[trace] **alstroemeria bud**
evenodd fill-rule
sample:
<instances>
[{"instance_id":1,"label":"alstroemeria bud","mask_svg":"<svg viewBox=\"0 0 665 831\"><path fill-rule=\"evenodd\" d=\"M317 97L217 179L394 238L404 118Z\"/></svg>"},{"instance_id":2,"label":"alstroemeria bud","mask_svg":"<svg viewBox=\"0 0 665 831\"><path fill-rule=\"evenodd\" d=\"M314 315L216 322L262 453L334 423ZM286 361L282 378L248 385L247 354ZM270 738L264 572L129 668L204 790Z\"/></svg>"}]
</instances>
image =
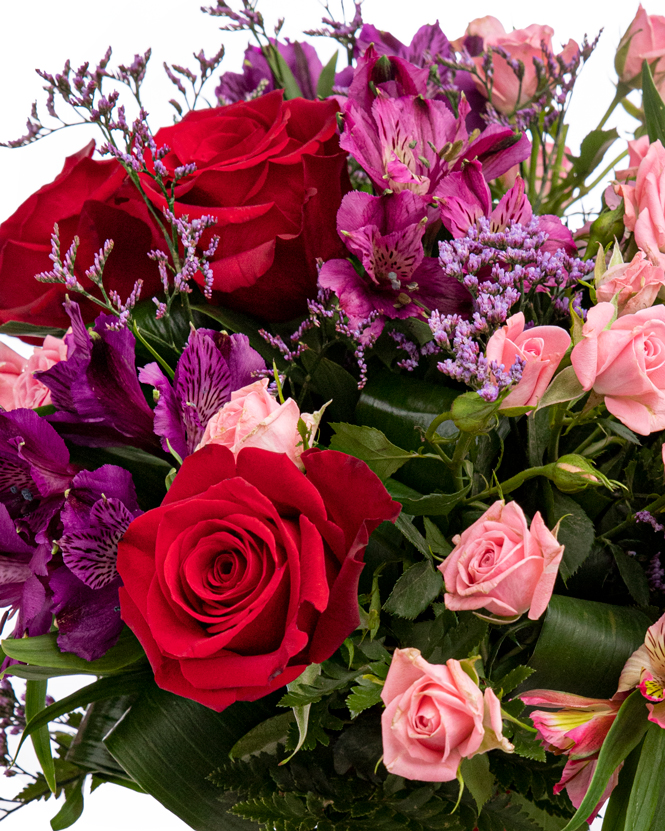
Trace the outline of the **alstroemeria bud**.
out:
<instances>
[{"instance_id":1,"label":"alstroemeria bud","mask_svg":"<svg viewBox=\"0 0 665 831\"><path fill-rule=\"evenodd\" d=\"M575 493L585 489L590 486L598 486L603 485L612 491L614 484L595 467L587 458L576 454L568 454L559 458L555 463L548 465L544 473L556 486L562 493Z\"/></svg>"}]
</instances>

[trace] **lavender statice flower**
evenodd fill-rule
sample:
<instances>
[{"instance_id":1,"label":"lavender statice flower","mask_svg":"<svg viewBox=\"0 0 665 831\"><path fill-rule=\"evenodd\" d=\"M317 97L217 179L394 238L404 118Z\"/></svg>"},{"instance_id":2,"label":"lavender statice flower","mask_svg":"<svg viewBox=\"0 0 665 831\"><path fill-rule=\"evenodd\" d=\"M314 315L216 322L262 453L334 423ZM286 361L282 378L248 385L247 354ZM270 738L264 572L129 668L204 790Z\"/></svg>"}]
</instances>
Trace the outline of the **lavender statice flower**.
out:
<instances>
[{"instance_id":1,"label":"lavender statice flower","mask_svg":"<svg viewBox=\"0 0 665 831\"><path fill-rule=\"evenodd\" d=\"M390 331L389 334L401 350L406 351L406 357L397 362L397 366L411 372L418 366L420 355L419 349L415 343L407 338L403 333L396 331Z\"/></svg>"},{"instance_id":2,"label":"lavender statice flower","mask_svg":"<svg viewBox=\"0 0 665 831\"><path fill-rule=\"evenodd\" d=\"M665 591L665 570L662 565L660 558L661 554L658 552L651 558L649 566L646 571L647 576L651 590L661 592Z\"/></svg>"},{"instance_id":3,"label":"lavender statice flower","mask_svg":"<svg viewBox=\"0 0 665 831\"><path fill-rule=\"evenodd\" d=\"M650 525L655 532L664 532L665 530L664 526L656 520L656 519L648 510L643 510L635 513L634 517L636 522Z\"/></svg>"}]
</instances>

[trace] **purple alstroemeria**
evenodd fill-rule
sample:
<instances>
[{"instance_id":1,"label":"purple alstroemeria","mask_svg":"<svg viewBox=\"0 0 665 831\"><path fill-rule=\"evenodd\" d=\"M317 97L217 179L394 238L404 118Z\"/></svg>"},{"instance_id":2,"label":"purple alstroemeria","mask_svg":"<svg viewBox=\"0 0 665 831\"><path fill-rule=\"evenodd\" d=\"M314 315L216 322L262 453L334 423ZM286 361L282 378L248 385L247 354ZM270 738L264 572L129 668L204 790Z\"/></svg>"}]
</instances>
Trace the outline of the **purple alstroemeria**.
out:
<instances>
[{"instance_id":1,"label":"purple alstroemeria","mask_svg":"<svg viewBox=\"0 0 665 831\"><path fill-rule=\"evenodd\" d=\"M517 177L514 186L506 192L496 207L492 209L491 193L483 174L483 167L478 160L465 164L461 171L453 173L441 180L434 192L433 198L439 204L441 221L455 239L463 239L482 216L490 219L490 233L503 232L514 222L527 226L533 218L532 207L525 193L525 186L522 177ZM571 232L558 217L551 215L536 216L537 230L546 233L548 237L541 247L543 251L552 253L563 248L571 257L577 253Z\"/></svg>"},{"instance_id":2,"label":"purple alstroemeria","mask_svg":"<svg viewBox=\"0 0 665 831\"><path fill-rule=\"evenodd\" d=\"M358 60L347 94L349 102L366 112L370 111L377 92L382 93L385 97L394 98L406 96L425 96L427 92L428 67L417 66L401 57L381 52L370 45Z\"/></svg>"},{"instance_id":3,"label":"purple alstroemeria","mask_svg":"<svg viewBox=\"0 0 665 831\"><path fill-rule=\"evenodd\" d=\"M119 612L118 589L121 584L116 568L117 546L132 520L141 514L131 474L124 469L113 465L105 465L94 471L83 471L74 477L61 516L63 532L56 542L61 552L64 565L54 570L48 579L53 595L53 609L58 627L58 644L62 650L72 652L89 661L101 657L116 641L123 626Z\"/></svg>"},{"instance_id":4,"label":"purple alstroemeria","mask_svg":"<svg viewBox=\"0 0 665 831\"><path fill-rule=\"evenodd\" d=\"M268 63L260 47L249 45L244 54L243 73L226 72L222 76L215 92L220 104L228 104L246 100L260 94L266 93L275 89L273 77ZM290 41L284 43L274 40L272 41L290 69L305 99L317 100L317 86L323 66L314 48L306 42ZM348 67L335 75L335 86L348 87L353 76L353 67Z\"/></svg>"},{"instance_id":5,"label":"purple alstroemeria","mask_svg":"<svg viewBox=\"0 0 665 831\"><path fill-rule=\"evenodd\" d=\"M129 444L152 452L158 447L153 432L153 413L146 401L138 381L135 363L135 338L128 329L111 330L106 326L117 319L104 313L98 317L90 333L84 325L78 304L66 300L65 308L72 322L72 333L65 336L68 352L67 360L59 362L50 369L35 375L51 392L52 402L58 411L48 418L50 422L58 425L59 432L77 444L96 447Z\"/></svg>"},{"instance_id":6,"label":"purple alstroemeria","mask_svg":"<svg viewBox=\"0 0 665 831\"><path fill-rule=\"evenodd\" d=\"M344 197L337 216L338 231L350 251L361 261L364 273L360 273L349 260L335 259L324 263L319 274L319 285L336 293L351 325L355 326L375 312L381 313L365 336L374 337L382 330L385 319L423 316L423 307L453 313L462 313L470 307L471 296L457 280L446 278L436 258L424 256L422 241L427 220L427 205L419 195L406 191L377 198L361 192L352 192Z\"/></svg>"},{"instance_id":7,"label":"purple alstroemeria","mask_svg":"<svg viewBox=\"0 0 665 831\"><path fill-rule=\"evenodd\" d=\"M248 338L241 334L230 335L207 329L194 330L177 364L173 384L168 380L157 363L148 364L139 373L139 380L154 387L160 395L154 413L154 432L161 438L162 446L167 452L170 448L183 459L195 450L201 439L209 419L231 400L231 392L256 381L256 373L266 368L264 360L249 344Z\"/></svg>"}]
</instances>

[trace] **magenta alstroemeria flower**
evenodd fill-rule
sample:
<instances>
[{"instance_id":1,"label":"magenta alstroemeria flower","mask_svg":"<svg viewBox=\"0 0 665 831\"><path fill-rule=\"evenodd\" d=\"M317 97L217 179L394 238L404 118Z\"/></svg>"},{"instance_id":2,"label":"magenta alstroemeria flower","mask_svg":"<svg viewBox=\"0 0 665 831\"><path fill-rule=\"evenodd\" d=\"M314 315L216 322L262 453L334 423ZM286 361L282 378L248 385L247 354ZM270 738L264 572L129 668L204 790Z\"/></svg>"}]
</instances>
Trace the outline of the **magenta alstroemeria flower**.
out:
<instances>
[{"instance_id":1,"label":"magenta alstroemeria flower","mask_svg":"<svg viewBox=\"0 0 665 831\"><path fill-rule=\"evenodd\" d=\"M427 91L428 67L416 66L408 60L378 50L371 44L358 60L347 94L349 101L362 110L368 112L371 108L376 95L375 90L385 97L394 98L409 96L425 95Z\"/></svg>"},{"instance_id":2,"label":"magenta alstroemeria flower","mask_svg":"<svg viewBox=\"0 0 665 831\"><path fill-rule=\"evenodd\" d=\"M335 259L324 263L319 275L319 286L335 292L352 325L356 326L376 311L381 314L367 333L369 337L380 333L384 319L406 318L422 315L422 306L448 313L469 311L471 298L467 290L457 281L446 277L436 258L424 256L422 241L427 219L427 206L422 198L408 190L382 197L374 197L361 192L352 192L344 197L337 216L338 231L348 248L361 262L364 270L362 275L349 260Z\"/></svg>"},{"instance_id":3,"label":"magenta alstroemeria flower","mask_svg":"<svg viewBox=\"0 0 665 831\"><path fill-rule=\"evenodd\" d=\"M569 759L564 767L561 780L552 788L555 796L565 789L574 807L578 809L586 795L598 762L598 753L593 756L579 759ZM587 823L592 823L618 783L619 774L624 763L622 762L613 772L599 801L587 819Z\"/></svg>"},{"instance_id":4,"label":"magenta alstroemeria flower","mask_svg":"<svg viewBox=\"0 0 665 831\"><path fill-rule=\"evenodd\" d=\"M665 614L659 620L648 629L645 638L645 643L634 652L626 663L620 677L617 695L637 687L648 702L649 720L665 728Z\"/></svg>"}]
</instances>

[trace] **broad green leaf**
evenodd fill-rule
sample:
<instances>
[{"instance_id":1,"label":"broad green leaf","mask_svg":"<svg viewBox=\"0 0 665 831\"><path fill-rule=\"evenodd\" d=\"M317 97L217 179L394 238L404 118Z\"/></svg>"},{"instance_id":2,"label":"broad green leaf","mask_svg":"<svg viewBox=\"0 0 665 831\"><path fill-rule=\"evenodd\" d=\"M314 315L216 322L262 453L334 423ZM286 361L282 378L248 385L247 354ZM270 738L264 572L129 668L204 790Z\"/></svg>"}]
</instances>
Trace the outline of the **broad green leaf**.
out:
<instances>
[{"instance_id":1,"label":"broad green leaf","mask_svg":"<svg viewBox=\"0 0 665 831\"><path fill-rule=\"evenodd\" d=\"M665 787L665 730L658 724L649 722L626 813L625 827L634 831L650 831L662 792Z\"/></svg>"},{"instance_id":2,"label":"broad green leaf","mask_svg":"<svg viewBox=\"0 0 665 831\"><path fill-rule=\"evenodd\" d=\"M625 826L626 813L636 772L645 738L633 749L626 759L619 775L618 781L605 808L603 822L602 831L626 831Z\"/></svg>"},{"instance_id":3,"label":"broad green leaf","mask_svg":"<svg viewBox=\"0 0 665 831\"><path fill-rule=\"evenodd\" d=\"M49 335L60 338L64 337L66 329L37 325L16 321L8 321L0 326L0 334L16 337L26 337L43 338Z\"/></svg>"},{"instance_id":4,"label":"broad green leaf","mask_svg":"<svg viewBox=\"0 0 665 831\"><path fill-rule=\"evenodd\" d=\"M303 94L290 68L276 46L272 44L263 48L264 54L272 70L276 86L283 88L285 99L303 98Z\"/></svg>"},{"instance_id":5,"label":"broad green leaf","mask_svg":"<svg viewBox=\"0 0 665 831\"><path fill-rule=\"evenodd\" d=\"M56 786L55 768L51 750L50 737L47 726L43 726L33 732L32 737L33 747L45 779L51 791L55 794ZM25 705L25 717L28 722L46 707L45 701L47 686L47 680L30 680L26 682Z\"/></svg>"},{"instance_id":6,"label":"broad green leaf","mask_svg":"<svg viewBox=\"0 0 665 831\"><path fill-rule=\"evenodd\" d=\"M270 367L274 358L279 368L284 364L277 352L257 333L261 327L260 323L250 316L243 313L220 306L204 305L193 305L191 309L213 319L220 323L224 329L234 333L239 333L247 336L252 347L264 357Z\"/></svg>"},{"instance_id":7,"label":"broad green leaf","mask_svg":"<svg viewBox=\"0 0 665 831\"><path fill-rule=\"evenodd\" d=\"M430 557L429 547L427 543L413 523L412 517L402 512L395 521L395 526L409 542L415 546L418 551L426 557Z\"/></svg>"},{"instance_id":8,"label":"broad green leaf","mask_svg":"<svg viewBox=\"0 0 665 831\"><path fill-rule=\"evenodd\" d=\"M357 381L350 373L337 363L325 357L322 358L312 351L305 351L300 358L301 362L311 377L311 388L323 398L324 402L331 402L328 406L327 415L330 419L344 422L353 420L355 408L360 394L357 385Z\"/></svg>"},{"instance_id":9,"label":"broad green leaf","mask_svg":"<svg viewBox=\"0 0 665 831\"><path fill-rule=\"evenodd\" d=\"M131 684L127 684L122 690L122 694L90 703L66 754L66 759L79 767L105 777L117 783L129 784L140 791L140 787L131 781L128 775L106 749L103 739L135 701L138 693L131 694ZM129 675L111 679L103 679L97 683L114 684L129 680ZM153 680L146 678L147 683Z\"/></svg>"},{"instance_id":10,"label":"broad green leaf","mask_svg":"<svg viewBox=\"0 0 665 831\"><path fill-rule=\"evenodd\" d=\"M665 103L654 83L652 72L646 60L642 62L642 84L644 113L647 131L650 143L660 140L665 146Z\"/></svg>"},{"instance_id":11,"label":"broad green leaf","mask_svg":"<svg viewBox=\"0 0 665 831\"><path fill-rule=\"evenodd\" d=\"M571 364L556 375L539 401L537 410L560 403L566 402L577 399L584 394L584 390L575 373L574 367Z\"/></svg>"},{"instance_id":12,"label":"broad green leaf","mask_svg":"<svg viewBox=\"0 0 665 831\"><path fill-rule=\"evenodd\" d=\"M101 658L90 662L71 653L61 652L57 644L57 633L18 639L7 639L0 642L6 655L16 660L40 667L52 668L62 675L75 674L110 675L125 671L129 666L145 661L145 654L139 642L129 628L125 627L121 633L117 643ZM11 666L8 673L13 674L16 668Z\"/></svg>"},{"instance_id":13,"label":"broad green leaf","mask_svg":"<svg viewBox=\"0 0 665 831\"><path fill-rule=\"evenodd\" d=\"M465 785L469 790L477 806L480 813L484 804L492 797L494 790L494 777L490 770L488 755L485 753L477 755L470 759L466 758L462 760L461 769L461 774Z\"/></svg>"},{"instance_id":14,"label":"broad green leaf","mask_svg":"<svg viewBox=\"0 0 665 831\"><path fill-rule=\"evenodd\" d=\"M335 52L327 63L323 68L319 77L317 84L316 94L318 98L327 98L332 94L332 90L334 85L336 65L338 57L338 52Z\"/></svg>"},{"instance_id":15,"label":"broad green leaf","mask_svg":"<svg viewBox=\"0 0 665 831\"><path fill-rule=\"evenodd\" d=\"M452 657L459 660L469 657L476 652L479 645L486 635L488 628L488 622L479 618L471 612L460 612L459 617L459 622L456 627L448 631L440 643L433 651L428 660L433 663L444 663Z\"/></svg>"},{"instance_id":16,"label":"broad green leaf","mask_svg":"<svg viewBox=\"0 0 665 831\"><path fill-rule=\"evenodd\" d=\"M650 598L650 592L648 580L642 566L635 559L630 556L619 546L610 543L610 548L622 579L635 602L642 606L648 606Z\"/></svg>"},{"instance_id":17,"label":"broad green leaf","mask_svg":"<svg viewBox=\"0 0 665 831\"><path fill-rule=\"evenodd\" d=\"M465 498L471 488L470 484L461 490L451 494L437 493L427 495L417 498L404 497L399 499L405 512L413 516L447 516L461 500Z\"/></svg>"},{"instance_id":18,"label":"broad green leaf","mask_svg":"<svg viewBox=\"0 0 665 831\"><path fill-rule=\"evenodd\" d=\"M553 508L552 522L555 523L561 520L557 537L559 542L565 546L563 555L558 571L565 582L575 573L591 552L595 537L595 527L585 512L574 499L552 488Z\"/></svg>"},{"instance_id":19,"label":"broad green leaf","mask_svg":"<svg viewBox=\"0 0 665 831\"><path fill-rule=\"evenodd\" d=\"M119 763L140 786L196 831L255 831L255 826L227 813L219 798L223 794L207 777L228 754L235 743L253 727L275 713L267 698L252 703L238 702L220 713L189 700L152 687L145 691L105 739L106 746ZM174 764L174 748L177 748L177 764Z\"/></svg>"},{"instance_id":20,"label":"broad green leaf","mask_svg":"<svg viewBox=\"0 0 665 831\"><path fill-rule=\"evenodd\" d=\"M645 700L637 689L624 701L610 730L604 741L599 754L597 766L585 796L574 816L562 831L576 831L586 825L586 820L600 800L612 774L616 769L639 743L644 735L649 724L647 719L648 713ZM631 826L630 831L636 831Z\"/></svg>"},{"instance_id":21,"label":"broad green leaf","mask_svg":"<svg viewBox=\"0 0 665 831\"><path fill-rule=\"evenodd\" d=\"M83 791L85 780L85 776L80 776L66 789L66 799L61 809L51 821L50 824L53 831L61 831L73 825L80 817L83 811L84 804Z\"/></svg>"},{"instance_id":22,"label":"broad green leaf","mask_svg":"<svg viewBox=\"0 0 665 831\"><path fill-rule=\"evenodd\" d=\"M476 392L468 392L460 395L454 400L451 410L452 419L455 425L463 432L478 433L484 432L496 423L499 406L499 402L487 402Z\"/></svg>"},{"instance_id":23,"label":"broad green leaf","mask_svg":"<svg viewBox=\"0 0 665 831\"><path fill-rule=\"evenodd\" d=\"M408 619L414 619L429 606L432 601L440 594L443 586L443 579L441 573L434 568L430 560L426 560L415 564L405 571L396 582L390 595L384 604L383 609L391 614Z\"/></svg>"},{"instance_id":24,"label":"broad green leaf","mask_svg":"<svg viewBox=\"0 0 665 831\"><path fill-rule=\"evenodd\" d=\"M606 152L618 138L617 129L613 128L609 130L594 130L586 135L581 144L580 149L580 156L572 158L573 169L578 177L583 181L591 173L595 170L602 160Z\"/></svg>"},{"instance_id":25,"label":"broad green leaf","mask_svg":"<svg viewBox=\"0 0 665 831\"><path fill-rule=\"evenodd\" d=\"M442 556L446 556L452 551L453 547L446 539L436 524L427 517L424 517L425 535L426 542L431 549L433 553Z\"/></svg>"},{"instance_id":26,"label":"broad green leaf","mask_svg":"<svg viewBox=\"0 0 665 831\"><path fill-rule=\"evenodd\" d=\"M630 443L640 446L641 442L635 433L627 427L621 423L608 418L609 419L598 419L598 424L603 426L607 430L626 440Z\"/></svg>"},{"instance_id":27,"label":"broad green leaf","mask_svg":"<svg viewBox=\"0 0 665 831\"><path fill-rule=\"evenodd\" d=\"M294 716L292 712L286 712L272 717L253 728L232 747L229 753L231 759L245 758L260 752L273 753L278 743L285 742L290 725L294 723Z\"/></svg>"},{"instance_id":28,"label":"broad green leaf","mask_svg":"<svg viewBox=\"0 0 665 831\"><path fill-rule=\"evenodd\" d=\"M537 673L522 686L521 691L534 688L557 690L591 697L610 698L616 691L619 677L627 659L644 641L644 636L652 621L639 610L554 594L549 603L539 638L529 664Z\"/></svg>"},{"instance_id":29,"label":"broad green leaf","mask_svg":"<svg viewBox=\"0 0 665 831\"><path fill-rule=\"evenodd\" d=\"M372 470L382 479L388 478L400 468L405 462L414 457L412 452L406 451L390 442L382 432L374 428L349 424L333 423L329 426L336 432L330 442L331 449L343 452L365 461Z\"/></svg>"}]
</instances>

